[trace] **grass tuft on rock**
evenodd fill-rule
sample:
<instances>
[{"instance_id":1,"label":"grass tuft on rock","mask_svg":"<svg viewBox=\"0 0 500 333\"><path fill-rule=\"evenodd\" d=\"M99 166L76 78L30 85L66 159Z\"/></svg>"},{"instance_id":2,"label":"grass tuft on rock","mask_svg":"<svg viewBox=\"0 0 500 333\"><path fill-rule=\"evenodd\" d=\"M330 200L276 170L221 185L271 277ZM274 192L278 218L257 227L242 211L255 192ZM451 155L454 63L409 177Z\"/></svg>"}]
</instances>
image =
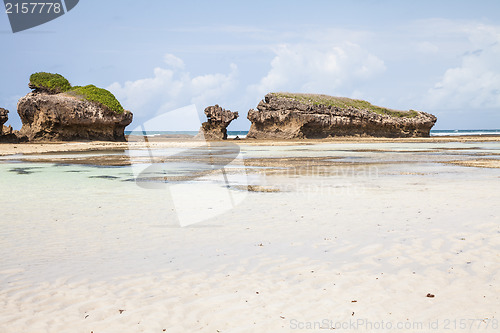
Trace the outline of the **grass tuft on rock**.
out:
<instances>
[{"instance_id":1,"label":"grass tuft on rock","mask_svg":"<svg viewBox=\"0 0 500 333\"><path fill-rule=\"evenodd\" d=\"M275 97L293 99L302 103L308 104L329 106L341 108L346 108L350 107L362 110L365 110L379 114L395 117L405 117L410 118L418 116L418 112L413 110L407 111L402 111L394 110L373 105L367 101L347 98L345 97L335 97L326 95L316 94L288 93L272 93Z\"/></svg>"},{"instance_id":2,"label":"grass tuft on rock","mask_svg":"<svg viewBox=\"0 0 500 333\"><path fill-rule=\"evenodd\" d=\"M39 72L31 75L30 78L29 87L37 92L41 92L51 94L65 93L80 98L99 103L118 114L124 113L124 109L120 103L111 92L105 89L99 88L93 85L81 86L76 86L72 87L68 80L59 74L56 74L44 72Z\"/></svg>"},{"instance_id":3,"label":"grass tuft on rock","mask_svg":"<svg viewBox=\"0 0 500 333\"><path fill-rule=\"evenodd\" d=\"M71 85L68 80L61 75L60 74L56 74L44 72L39 72L31 75L30 78L29 87L36 90L46 92L50 94L55 94L65 92L71 89Z\"/></svg>"},{"instance_id":4,"label":"grass tuft on rock","mask_svg":"<svg viewBox=\"0 0 500 333\"><path fill-rule=\"evenodd\" d=\"M93 85L88 85L86 86L76 86L71 89L68 94L78 97L83 98L87 100L96 102L101 104L118 114L124 113L124 109L120 103L115 97L112 93L105 89L99 88Z\"/></svg>"}]
</instances>

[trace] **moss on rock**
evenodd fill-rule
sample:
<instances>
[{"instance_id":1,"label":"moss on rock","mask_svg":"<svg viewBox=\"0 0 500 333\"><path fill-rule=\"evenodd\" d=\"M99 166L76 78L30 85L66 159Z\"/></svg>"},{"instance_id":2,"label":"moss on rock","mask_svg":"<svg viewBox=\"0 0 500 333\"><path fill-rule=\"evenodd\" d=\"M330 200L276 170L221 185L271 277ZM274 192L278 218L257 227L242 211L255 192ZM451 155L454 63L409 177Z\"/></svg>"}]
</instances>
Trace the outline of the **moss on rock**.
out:
<instances>
[{"instance_id":1,"label":"moss on rock","mask_svg":"<svg viewBox=\"0 0 500 333\"><path fill-rule=\"evenodd\" d=\"M351 107L362 110L367 110L374 113L396 117L405 117L409 118L416 117L419 113L413 110L407 111L402 111L394 110L373 105L367 101L347 98L345 97L335 97L326 95L316 94L286 93L271 93L277 97L293 99L305 104L322 105L343 108Z\"/></svg>"},{"instance_id":2,"label":"moss on rock","mask_svg":"<svg viewBox=\"0 0 500 333\"><path fill-rule=\"evenodd\" d=\"M29 87L32 89L51 94L55 94L65 92L71 89L71 85L68 80L61 75L60 74L56 74L44 72L39 72L31 75L30 78Z\"/></svg>"},{"instance_id":3,"label":"moss on rock","mask_svg":"<svg viewBox=\"0 0 500 333\"><path fill-rule=\"evenodd\" d=\"M29 87L37 92L52 94L66 93L70 95L90 101L99 103L118 114L124 113L124 109L120 103L111 92L105 89L99 88L93 85L81 86L76 86L72 87L68 80L59 74L43 72L39 72L31 75L30 78Z\"/></svg>"},{"instance_id":4,"label":"moss on rock","mask_svg":"<svg viewBox=\"0 0 500 333\"><path fill-rule=\"evenodd\" d=\"M124 113L124 109L120 103L115 97L112 93L105 89L97 87L93 85L88 85L86 86L76 86L72 88L67 93L71 95L102 104L111 110L118 114Z\"/></svg>"}]
</instances>

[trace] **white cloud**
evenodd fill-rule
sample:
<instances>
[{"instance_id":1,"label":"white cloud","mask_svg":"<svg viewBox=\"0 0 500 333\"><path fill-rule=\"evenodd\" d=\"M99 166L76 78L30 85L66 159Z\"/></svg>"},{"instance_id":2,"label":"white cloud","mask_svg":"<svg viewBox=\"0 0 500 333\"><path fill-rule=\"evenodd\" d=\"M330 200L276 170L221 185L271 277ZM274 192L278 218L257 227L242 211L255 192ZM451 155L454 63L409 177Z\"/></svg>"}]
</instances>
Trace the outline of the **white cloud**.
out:
<instances>
[{"instance_id":1,"label":"white cloud","mask_svg":"<svg viewBox=\"0 0 500 333\"><path fill-rule=\"evenodd\" d=\"M184 68L184 64L183 60L179 58L172 54L165 54L164 57L164 61L165 63L173 68L177 68L182 69Z\"/></svg>"},{"instance_id":2,"label":"white cloud","mask_svg":"<svg viewBox=\"0 0 500 333\"><path fill-rule=\"evenodd\" d=\"M132 111L137 122L142 122L152 118L157 115L177 109L194 103L201 113L205 107L226 100L237 87L237 65L230 64L230 70L228 74L216 73L192 77L189 72L181 70L182 60L172 55L166 55L165 59L176 68L168 69L158 67L154 69L152 77L122 83L116 82L107 87L121 102L124 107ZM187 128L191 124L186 124Z\"/></svg>"},{"instance_id":3,"label":"white cloud","mask_svg":"<svg viewBox=\"0 0 500 333\"><path fill-rule=\"evenodd\" d=\"M418 52L425 54L437 54L439 51L439 47L434 43L428 41L424 41L415 44L415 50Z\"/></svg>"},{"instance_id":4,"label":"white cloud","mask_svg":"<svg viewBox=\"0 0 500 333\"><path fill-rule=\"evenodd\" d=\"M427 105L432 108L449 109L459 109L470 108L474 109L489 108L496 108L500 107L500 55L500 27L477 25L474 26L469 25L461 27L461 31L469 37L469 51L462 55L460 66L447 69L440 80L429 90L426 99Z\"/></svg>"},{"instance_id":5,"label":"white cloud","mask_svg":"<svg viewBox=\"0 0 500 333\"><path fill-rule=\"evenodd\" d=\"M129 128L129 130L141 132L144 131L196 131L200 128L201 124L204 120L200 119L199 111L196 106L193 104L166 112L143 122L138 123L136 127Z\"/></svg>"},{"instance_id":6,"label":"white cloud","mask_svg":"<svg viewBox=\"0 0 500 333\"><path fill-rule=\"evenodd\" d=\"M281 45L274 50L275 56L271 63L271 68L267 75L261 79L259 83L249 87L249 92L261 95L273 91L311 92L333 94L340 92L349 94L357 88L356 84L371 79L385 70L385 66L382 60L355 44L345 43L340 46L326 47L315 45Z\"/></svg>"}]
</instances>

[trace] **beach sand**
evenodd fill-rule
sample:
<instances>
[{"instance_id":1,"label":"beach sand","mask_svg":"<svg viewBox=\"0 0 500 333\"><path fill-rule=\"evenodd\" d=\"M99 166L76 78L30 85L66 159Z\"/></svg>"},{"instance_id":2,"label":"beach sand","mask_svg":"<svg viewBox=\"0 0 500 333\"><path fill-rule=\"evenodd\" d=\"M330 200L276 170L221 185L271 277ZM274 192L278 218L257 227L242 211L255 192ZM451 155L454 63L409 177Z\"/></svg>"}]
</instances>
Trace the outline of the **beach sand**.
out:
<instances>
[{"instance_id":1,"label":"beach sand","mask_svg":"<svg viewBox=\"0 0 500 333\"><path fill-rule=\"evenodd\" d=\"M499 138L439 138L412 140L361 139L283 142L275 143L246 140L237 141L239 157L226 162L223 155L216 157L227 165L209 171L192 169L192 165L205 166L207 157L191 142L160 140L148 149L151 159L166 167L165 177L179 177L178 170L195 175L182 182L157 183L145 169L143 142L110 144L93 143L0 145L0 185L2 196L2 217L0 221L0 332L292 332L333 330L354 331L456 332L461 331L498 332L500 281L500 172L498 165L500 150ZM106 158L78 152L102 152L112 162L96 167L88 161ZM138 174L149 175L152 181L134 182ZM182 223L197 214L196 220ZM175 161L176 170L167 169ZM480 160L491 161L478 166Z\"/></svg>"}]
</instances>

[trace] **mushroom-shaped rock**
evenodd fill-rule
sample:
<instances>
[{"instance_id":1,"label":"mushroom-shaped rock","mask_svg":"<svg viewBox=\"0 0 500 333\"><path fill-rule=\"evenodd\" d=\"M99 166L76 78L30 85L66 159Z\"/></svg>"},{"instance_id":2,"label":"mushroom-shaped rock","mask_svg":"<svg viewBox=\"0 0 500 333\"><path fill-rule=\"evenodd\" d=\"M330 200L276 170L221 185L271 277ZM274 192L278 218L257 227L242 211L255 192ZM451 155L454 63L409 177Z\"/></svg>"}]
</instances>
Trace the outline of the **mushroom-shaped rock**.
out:
<instances>
[{"instance_id":1,"label":"mushroom-shaped rock","mask_svg":"<svg viewBox=\"0 0 500 333\"><path fill-rule=\"evenodd\" d=\"M91 85L71 87L68 81L58 74L44 73L35 73L30 78L30 87L35 90L18 100L17 109L23 125L20 131L20 136L30 141L59 141L82 140L125 141L124 128L132 122L133 116L130 111L126 111L109 91Z\"/></svg>"}]
</instances>

